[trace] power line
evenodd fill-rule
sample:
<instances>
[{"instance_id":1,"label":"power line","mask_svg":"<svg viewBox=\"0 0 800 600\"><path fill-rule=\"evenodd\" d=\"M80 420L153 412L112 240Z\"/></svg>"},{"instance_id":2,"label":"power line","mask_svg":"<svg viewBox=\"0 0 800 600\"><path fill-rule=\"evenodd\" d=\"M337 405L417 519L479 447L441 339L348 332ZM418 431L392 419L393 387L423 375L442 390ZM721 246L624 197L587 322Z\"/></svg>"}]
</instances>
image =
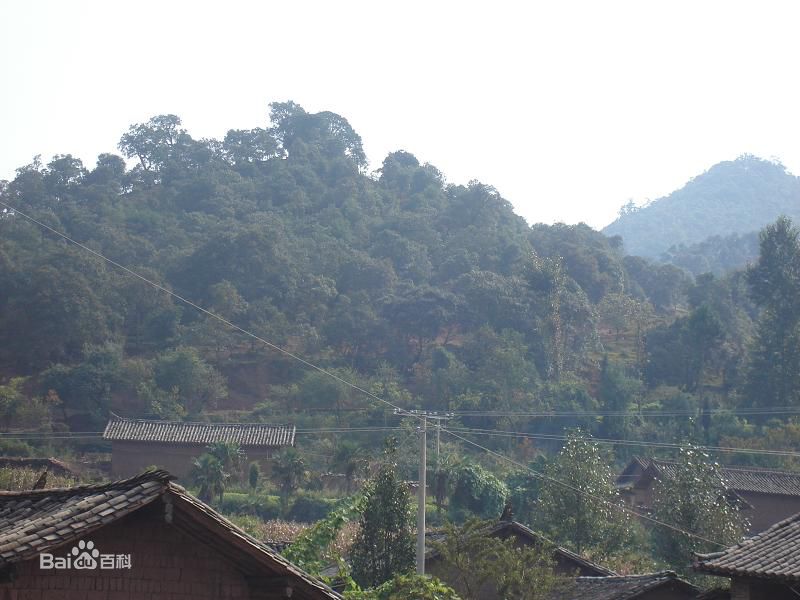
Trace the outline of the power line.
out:
<instances>
[{"instance_id":1,"label":"power line","mask_svg":"<svg viewBox=\"0 0 800 600\"><path fill-rule=\"evenodd\" d=\"M404 409L341 377L332 372L317 365L235 324L221 316L204 308L188 299L151 280L79 242L65 234L19 210L15 207L0 200L0 205L4 206L15 213L58 236L70 243L86 251L132 276L169 295L204 314L209 316L251 338L261 342L268 347L293 359L310 368L330 377L376 401L384 404L396 410L403 411Z\"/></svg>"},{"instance_id":2,"label":"power line","mask_svg":"<svg viewBox=\"0 0 800 600\"><path fill-rule=\"evenodd\" d=\"M594 499L607 505L615 509L624 511L663 527L667 528L682 534L723 548L729 545L712 540L670 524L658 520L647 515L634 510L624 505L615 503L580 489L570 484L551 477L533 469L528 466L457 434L448 429L443 429L443 431L456 438L488 453L502 460L528 471L536 477L551 482L585 496Z\"/></svg>"},{"instance_id":3,"label":"power line","mask_svg":"<svg viewBox=\"0 0 800 600\"><path fill-rule=\"evenodd\" d=\"M794 407L781 408L725 409L670 411L645 411L641 412L621 411L495 411L491 410L479 411L455 411L451 413L455 416L468 417L532 417L557 418L604 417L637 417L650 418L684 416L699 417L705 414L711 415L720 414L731 414L744 416L755 415L800 414L800 408Z\"/></svg>"},{"instance_id":4,"label":"power line","mask_svg":"<svg viewBox=\"0 0 800 600\"><path fill-rule=\"evenodd\" d=\"M102 438L104 432L55 432L51 434L39 432L24 433L6 432L0 432L0 439L15 440L38 440L61 439L79 439ZM394 427L357 427L349 428L345 427L339 428L310 428L296 429L295 434L330 433L350 433L371 432L394 431L404 430L403 427L398 426Z\"/></svg>"},{"instance_id":5,"label":"power line","mask_svg":"<svg viewBox=\"0 0 800 600\"><path fill-rule=\"evenodd\" d=\"M363 394L370 399L384 404L398 411L405 412L402 408L327 370L237 325L217 314L204 308L193 302L96 251L12 206L0 200L1 205L72 244L84 250L130 275L167 294L183 303L255 340L259 341L268 347L297 361L309 368L317 371ZM613 506L618 506L601 498L591 495L565 483L548 477L530 468L444 428L444 431L461 440L529 471L533 474ZM640 517L698 539L723 547L723 544L699 536L641 514L626 507L618 507ZM407 414L422 420L422 416Z\"/></svg>"},{"instance_id":6,"label":"power line","mask_svg":"<svg viewBox=\"0 0 800 600\"><path fill-rule=\"evenodd\" d=\"M396 427L365 427L343 428L331 428L309 429L296 429L294 433L299 434L324 433L347 433L370 432L393 431L403 430L404 428L398 426Z\"/></svg>"},{"instance_id":7,"label":"power line","mask_svg":"<svg viewBox=\"0 0 800 600\"><path fill-rule=\"evenodd\" d=\"M466 428L454 429L450 430L477 435L482 435L502 437L510 437L528 439L557 440L567 440L567 436L552 434L542 434L474 428ZM773 456L800 457L800 452L777 450L732 447L710 446L704 446L703 448L710 451L768 455ZM593 437L592 441L602 444L617 445L624 445L678 449L683 448L681 444L614 439Z\"/></svg>"},{"instance_id":8,"label":"power line","mask_svg":"<svg viewBox=\"0 0 800 600\"><path fill-rule=\"evenodd\" d=\"M59 435L57 436L49 436L27 437L4 437L0 438L0 439L7 440L23 441L26 440L41 440L64 439L102 439L102 435Z\"/></svg>"}]
</instances>

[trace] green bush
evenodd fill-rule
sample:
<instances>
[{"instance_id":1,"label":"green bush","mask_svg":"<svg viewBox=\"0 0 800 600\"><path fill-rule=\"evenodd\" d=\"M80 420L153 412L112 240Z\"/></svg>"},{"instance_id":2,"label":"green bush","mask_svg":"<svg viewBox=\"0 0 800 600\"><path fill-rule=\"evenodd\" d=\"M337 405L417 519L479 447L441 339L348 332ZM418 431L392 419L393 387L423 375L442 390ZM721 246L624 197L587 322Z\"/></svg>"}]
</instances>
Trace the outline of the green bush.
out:
<instances>
[{"instance_id":1,"label":"green bush","mask_svg":"<svg viewBox=\"0 0 800 600\"><path fill-rule=\"evenodd\" d=\"M316 494L305 493L297 496L286 516L288 520L300 522L311 523L324 519L333 509L338 502L336 499L326 498Z\"/></svg>"},{"instance_id":2,"label":"green bush","mask_svg":"<svg viewBox=\"0 0 800 600\"><path fill-rule=\"evenodd\" d=\"M229 515L248 515L257 516L263 520L277 519L280 514L280 504L279 500L276 496L262 495L254 495L245 493L233 492L227 492L224 497L223 501L219 507L220 512Z\"/></svg>"}]
</instances>

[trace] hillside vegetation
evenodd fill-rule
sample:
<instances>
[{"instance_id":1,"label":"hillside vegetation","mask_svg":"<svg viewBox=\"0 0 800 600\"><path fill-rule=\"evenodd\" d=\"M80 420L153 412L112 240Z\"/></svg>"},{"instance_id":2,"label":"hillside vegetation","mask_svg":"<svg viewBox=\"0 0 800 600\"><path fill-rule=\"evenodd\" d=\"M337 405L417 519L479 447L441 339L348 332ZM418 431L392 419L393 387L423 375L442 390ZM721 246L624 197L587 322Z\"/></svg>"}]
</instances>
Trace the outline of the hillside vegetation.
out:
<instances>
[{"instance_id":1,"label":"hillside vegetation","mask_svg":"<svg viewBox=\"0 0 800 600\"><path fill-rule=\"evenodd\" d=\"M522 432L527 438L488 435L483 442L527 460L559 447L561 440L536 437L579 426L604 438L655 443L685 439L715 445L797 446L792 419L768 422L736 413L744 407L795 406L800 392L800 366L794 344L800 307L779 298L800 297L800 280L790 264L797 251L796 232L787 220L762 233L760 270L692 280L682 269L624 254L620 237L608 237L583 225L528 225L492 187L482 183L448 184L442 172L401 150L389 154L375 173L367 173L361 138L339 114L311 113L288 101L271 105L270 121L261 128L229 131L223 140L193 139L175 115L162 115L132 127L120 137L120 155L102 154L92 168L67 154L20 168L15 180L1 184L0 199L9 206L0 218L0 423L5 429L98 432L111 411L130 417L292 422L307 429L402 425L388 407L341 383L347 380L399 407L456 412L453 426ZM690 205L694 191L702 189L719 205L755 197L755 180L776 193L760 206L782 211L796 192L796 180L773 163L744 158L717 166L674 195L621 220L630 224L663 210L658 233L687 222L686 212L668 207ZM229 326L90 253L89 248L254 334L337 374L338 381ZM298 446L319 469L330 468L337 434L302 436ZM7 453L52 452L49 442L2 440ZM353 440L367 448L379 449L384 433L367 433ZM740 462L781 460L732 452L725 460ZM762 364L776 351L786 359L775 373ZM651 449L621 444L616 459ZM85 440L71 448L104 448L98 441ZM466 452L444 437L457 459ZM53 232L62 232L87 249L71 244ZM700 218L709 226L726 219Z\"/></svg>"},{"instance_id":2,"label":"hillside vegetation","mask_svg":"<svg viewBox=\"0 0 800 600\"><path fill-rule=\"evenodd\" d=\"M753 234L783 214L797 221L800 216L800 179L786 171L782 165L745 154L736 160L719 163L690 181L682 188L641 208L631 206L623 207L618 218L601 231L609 236L621 236L627 253L657 260L670 249L668 257L676 253L670 248L698 244L710 237Z\"/></svg>"}]
</instances>

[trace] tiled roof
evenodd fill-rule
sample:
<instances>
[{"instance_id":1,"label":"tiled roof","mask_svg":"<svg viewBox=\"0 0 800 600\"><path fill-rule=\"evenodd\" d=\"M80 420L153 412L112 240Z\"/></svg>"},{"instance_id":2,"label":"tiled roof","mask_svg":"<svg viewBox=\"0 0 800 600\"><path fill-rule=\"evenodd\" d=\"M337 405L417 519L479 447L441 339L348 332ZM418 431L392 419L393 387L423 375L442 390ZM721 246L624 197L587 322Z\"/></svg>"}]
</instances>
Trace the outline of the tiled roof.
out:
<instances>
[{"instance_id":1,"label":"tiled roof","mask_svg":"<svg viewBox=\"0 0 800 600\"><path fill-rule=\"evenodd\" d=\"M314 592L314 598L339 599L338 594L285 559L276 552L238 528L205 504L187 493L182 487L171 482L172 476L164 470L146 472L133 478L107 484L20 492L0 492L0 569L14 563L34 558L39 554L73 542L94 531L150 504L160 498L174 505L175 515L185 515L185 527L203 528L204 536L220 540L220 547L237 548L240 553L236 562L244 567L246 558L250 567L290 578L296 584Z\"/></svg>"},{"instance_id":2,"label":"tiled roof","mask_svg":"<svg viewBox=\"0 0 800 600\"><path fill-rule=\"evenodd\" d=\"M158 471L113 484L18 492L0 492L0 567L36 556L40 552L72 541L143 506L160 497L169 481L169 475L162 471Z\"/></svg>"},{"instance_id":3,"label":"tiled roof","mask_svg":"<svg viewBox=\"0 0 800 600\"><path fill-rule=\"evenodd\" d=\"M711 554L699 555L695 568L700 571L720 575L774 578L785 580L800 581L800 513L795 515L744 541L721 552Z\"/></svg>"},{"instance_id":4,"label":"tiled roof","mask_svg":"<svg viewBox=\"0 0 800 600\"><path fill-rule=\"evenodd\" d=\"M665 572L638 575L593 577L578 577L566 585L557 589L552 596L552 600L632 600L638 598L643 594L658 588L665 587L674 589L679 588L684 591L687 596L692 597L696 595L698 590L691 584L677 576L673 571L663 571Z\"/></svg>"},{"instance_id":5,"label":"tiled roof","mask_svg":"<svg viewBox=\"0 0 800 600\"><path fill-rule=\"evenodd\" d=\"M295 438L295 427L290 425L272 425L256 423L226 424L132 419L121 418L114 416L109 420L103 435L103 439L115 441L139 441L176 443L209 444L217 442L234 442L246 447L274 447L293 446Z\"/></svg>"},{"instance_id":6,"label":"tiled roof","mask_svg":"<svg viewBox=\"0 0 800 600\"><path fill-rule=\"evenodd\" d=\"M534 543L553 543L544 536L532 530L519 522L499 520L486 528L486 535L492 536L504 533L511 533L526 538ZM616 575L615 572L591 561L586 558L567 549L553 545L555 554L567 559L598 575ZM426 542L433 544L443 541L445 537L444 533L429 530L426 534ZM435 547L426 549L426 560L437 557L440 552Z\"/></svg>"},{"instance_id":7,"label":"tiled roof","mask_svg":"<svg viewBox=\"0 0 800 600\"><path fill-rule=\"evenodd\" d=\"M761 493L783 495L800 496L800 473L754 468L728 467L722 467L719 472L727 482L730 489L739 492ZM645 471L652 465L659 472L671 476L675 474L677 463L666 461L635 457L634 461ZM631 483L630 464L616 481L621 486Z\"/></svg>"}]
</instances>

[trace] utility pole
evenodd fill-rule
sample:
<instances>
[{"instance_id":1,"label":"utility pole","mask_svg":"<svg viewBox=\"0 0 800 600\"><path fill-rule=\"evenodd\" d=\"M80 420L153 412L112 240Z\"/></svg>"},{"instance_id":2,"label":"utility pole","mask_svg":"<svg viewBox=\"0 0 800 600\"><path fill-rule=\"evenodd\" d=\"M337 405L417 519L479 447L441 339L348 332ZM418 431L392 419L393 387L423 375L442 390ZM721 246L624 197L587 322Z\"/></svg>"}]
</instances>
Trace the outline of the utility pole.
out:
<instances>
[{"instance_id":1,"label":"utility pole","mask_svg":"<svg viewBox=\"0 0 800 600\"><path fill-rule=\"evenodd\" d=\"M425 544L426 522L426 470L427 418L423 415L421 418L420 433L420 456L419 471L418 494L417 528L416 569L418 575L424 575L425 571Z\"/></svg>"},{"instance_id":2,"label":"utility pole","mask_svg":"<svg viewBox=\"0 0 800 600\"><path fill-rule=\"evenodd\" d=\"M417 418L420 422L420 453L418 487L417 534L416 561L416 573L423 576L425 572L425 542L426 520L426 485L427 457L427 419L435 419L437 423L436 454L436 463L438 469L441 421L454 417L451 413L440 414L435 412L428 412L420 410L411 410L395 409L394 414L400 416Z\"/></svg>"}]
</instances>

